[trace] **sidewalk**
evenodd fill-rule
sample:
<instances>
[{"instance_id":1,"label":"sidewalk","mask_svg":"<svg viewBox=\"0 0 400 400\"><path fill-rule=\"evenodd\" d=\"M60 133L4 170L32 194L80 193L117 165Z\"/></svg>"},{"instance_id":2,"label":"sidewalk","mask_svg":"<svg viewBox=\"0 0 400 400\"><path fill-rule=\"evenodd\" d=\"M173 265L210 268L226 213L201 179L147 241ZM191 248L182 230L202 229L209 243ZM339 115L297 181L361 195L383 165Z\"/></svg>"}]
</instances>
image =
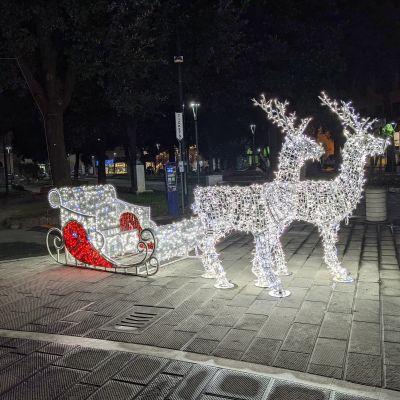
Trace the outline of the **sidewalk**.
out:
<instances>
[{"instance_id":1,"label":"sidewalk","mask_svg":"<svg viewBox=\"0 0 400 400\"><path fill-rule=\"evenodd\" d=\"M147 279L68 267L52 264L47 256L0 263L1 276L0 283L0 336L15 337L53 342L75 337L75 345L88 346L83 338L101 339L103 346L134 346L134 354L142 346L164 352L162 357L173 359L172 354L190 354L202 364L224 359L233 364L223 366L235 369L237 365L252 365L248 371L257 372L258 367L273 374L287 370L284 380L290 380L300 373L319 388L315 395L287 397L287 388L272 397L261 397L274 386L276 381L264 380L259 386L260 398L283 399L328 399L332 389L345 393L351 382L400 391L400 271L395 247L400 243L400 228L393 235L388 227L355 222L342 228L339 248L344 264L356 279L354 284L333 284L323 262L318 232L311 226L299 223L294 225L284 237L285 252L292 275L282 280L293 295L280 300L268 296L268 290L254 287L251 269L252 238L241 233L230 237L219 246L228 277L238 286L230 290L213 289L213 282L201 278L202 268L199 260L188 259L166 266L155 276ZM30 398L18 394L34 382L47 381L46 372L37 372L37 378L27 378L42 367L56 380L66 372L59 367L66 368L79 390L88 384L76 384L89 374L75 359L75 368L59 360L63 353L38 362L36 342L6 342L0 338L0 367L7 376L15 376L15 370L30 371L28 375L23 374L4 390L4 398ZM234 384L223 385L225 393L218 392L215 372L214 380L193 398L212 400L220 398L259 398L243 393L225 391ZM187 380L166 372L167 361L163 361L149 387L158 387L158 382L171 393ZM100 393L108 387L125 387L128 379L114 378L89 389L100 390L99 398L111 398ZM98 356L96 351L90 371L115 355ZM385 393L365 386L364 398L378 398ZM32 359L21 359L25 351L36 354ZM113 370L122 366L110 361ZM62 398L85 398L95 391L88 391L87 396ZM238 384L236 391L248 386ZM188 386L196 386L197 377ZM334 395L336 399L353 399ZM56 398L45 395L35 398ZM330 388L333 381L339 386ZM168 398L186 398L172 395Z\"/></svg>"}]
</instances>

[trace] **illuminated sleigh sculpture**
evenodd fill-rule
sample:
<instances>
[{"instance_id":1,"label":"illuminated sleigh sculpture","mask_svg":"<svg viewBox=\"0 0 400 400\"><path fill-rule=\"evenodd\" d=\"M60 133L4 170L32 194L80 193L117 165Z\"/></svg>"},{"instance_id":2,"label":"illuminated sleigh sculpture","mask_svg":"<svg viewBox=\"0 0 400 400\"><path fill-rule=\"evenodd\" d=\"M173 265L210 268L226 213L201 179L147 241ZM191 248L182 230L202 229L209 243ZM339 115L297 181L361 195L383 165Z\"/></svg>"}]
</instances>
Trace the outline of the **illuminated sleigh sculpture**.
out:
<instances>
[{"instance_id":1,"label":"illuminated sleigh sculpture","mask_svg":"<svg viewBox=\"0 0 400 400\"><path fill-rule=\"evenodd\" d=\"M137 275L154 275L158 270L160 261L165 261L177 257L188 256L189 252L196 247L193 232L197 230L197 224L195 219L158 227L150 218L150 208L134 205L123 201L117 198L115 188L111 185L80 187L67 187L51 190L48 197L51 207L60 209L61 229L51 228L47 235L47 246L49 253L55 261L67 265L78 266ZM177 240L173 241L174 236Z\"/></svg>"}]
</instances>

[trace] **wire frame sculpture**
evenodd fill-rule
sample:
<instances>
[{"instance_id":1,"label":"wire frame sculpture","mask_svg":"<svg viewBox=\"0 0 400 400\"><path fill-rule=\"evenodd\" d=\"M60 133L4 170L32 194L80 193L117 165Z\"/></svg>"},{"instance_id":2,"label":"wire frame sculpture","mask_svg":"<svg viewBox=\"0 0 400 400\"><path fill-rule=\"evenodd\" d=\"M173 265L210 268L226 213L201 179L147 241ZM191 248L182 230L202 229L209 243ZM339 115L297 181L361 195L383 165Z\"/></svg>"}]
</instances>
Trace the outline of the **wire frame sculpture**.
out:
<instances>
[{"instance_id":1,"label":"wire frame sculpture","mask_svg":"<svg viewBox=\"0 0 400 400\"><path fill-rule=\"evenodd\" d=\"M375 121L368 118L363 118L355 111L350 102L331 100L323 91L320 97L322 103L338 116L344 128L344 133L347 139L342 152L342 163L337 177L331 181L314 181L308 180L297 183L298 188L296 219L306 221L317 226L321 236L324 250L324 260L333 276L333 280L339 282L353 282L352 278L341 264L338 258L336 245L341 221L349 217L355 209L362 197L365 184L365 168L368 156L383 154L389 141L372 136L372 129Z\"/></svg>"},{"instance_id":2,"label":"wire frame sculpture","mask_svg":"<svg viewBox=\"0 0 400 400\"><path fill-rule=\"evenodd\" d=\"M193 209L198 215L203 226L205 235L200 246L203 252L203 265L205 269L204 277L216 279L215 288L230 288L234 286L227 278L215 247L217 241L234 230L238 231L251 232L255 239L255 252L253 262L253 271L257 277L256 285L271 288L270 295L280 297L288 296L290 292L283 289L281 281L277 273L276 264L283 274L287 272L284 256L279 241L283 231L295 217L297 198L295 182L299 181L300 169L306 160L320 157L322 153L322 147L303 133L310 119L303 119L297 126L295 113L287 114L286 110L288 102L282 103L275 99L267 101L263 95L259 103L254 99L254 104L260 106L267 113L267 117L276 125L280 127L285 136L279 159L279 165L274 182L261 185L253 185L246 187L197 187L194 192L194 202Z\"/></svg>"}]
</instances>

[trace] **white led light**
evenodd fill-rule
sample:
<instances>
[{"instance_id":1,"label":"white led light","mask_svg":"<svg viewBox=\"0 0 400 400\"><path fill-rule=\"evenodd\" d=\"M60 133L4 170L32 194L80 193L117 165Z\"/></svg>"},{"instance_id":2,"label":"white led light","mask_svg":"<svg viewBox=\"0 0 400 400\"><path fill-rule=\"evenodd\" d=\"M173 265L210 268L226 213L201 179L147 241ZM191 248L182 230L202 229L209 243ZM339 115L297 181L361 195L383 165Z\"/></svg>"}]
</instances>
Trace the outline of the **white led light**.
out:
<instances>
[{"instance_id":1,"label":"white led light","mask_svg":"<svg viewBox=\"0 0 400 400\"><path fill-rule=\"evenodd\" d=\"M271 295L282 297L289 294L282 287L278 274L288 274L280 239L283 231L294 220L303 220L318 226L324 246L324 259L335 281L346 282L353 281L346 269L342 267L338 259L336 245L340 222L351 214L361 198L364 184L364 169L368 155L382 154L387 143L383 139L375 137L369 133L374 122L366 118L360 118L349 103L332 101L322 92L321 101L339 116L344 126L347 140L343 150L343 163L338 177L332 181L299 181L300 169L307 159L320 158L323 148L303 134L310 119L303 119L297 127L295 123L296 119L295 113L286 115L287 102L281 103L276 100L266 101L264 95L259 102L253 101L267 113L267 117L286 134L279 158L279 165L274 182L261 185L253 185L246 187L216 187L196 188L193 210L199 215L206 235L201 244L203 254L204 276L216 278L216 287L227 288L234 286L228 280L215 248L216 242L233 230L251 232L255 239L255 252L252 271L257 275L257 286L272 287ZM349 134L348 127L355 133Z\"/></svg>"},{"instance_id":2,"label":"white led light","mask_svg":"<svg viewBox=\"0 0 400 400\"><path fill-rule=\"evenodd\" d=\"M205 270L205 277L216 277L216 282L215 286L219 288L228 288L234 285L227 279L215 247L217 241L234 230L250 232L255 236L255 251L252 271L257 277L256 286L271 287L270 294L282 297L290 293L284 290L277 273L287 274L287 269L279 239L284 229L295 218L296 202L297 197L295 184L300 180L300 170L306 160L320 157L323 150L320 145L305 135L304 130L311 119L302 119L297 126L295 113L287 115L286 110L287 102L282 103L276 100L267 101L263 95L260 102L253 100L255 104L259 106L267 113L267 117L286 134L279 158L279 165L274 182L261 185L253 185L246 187L216 187L196 188L194 192L195 201L193 209L199 216L206 234L201 245L203 252L203 263Z\"/></svg>"}]
</instances>

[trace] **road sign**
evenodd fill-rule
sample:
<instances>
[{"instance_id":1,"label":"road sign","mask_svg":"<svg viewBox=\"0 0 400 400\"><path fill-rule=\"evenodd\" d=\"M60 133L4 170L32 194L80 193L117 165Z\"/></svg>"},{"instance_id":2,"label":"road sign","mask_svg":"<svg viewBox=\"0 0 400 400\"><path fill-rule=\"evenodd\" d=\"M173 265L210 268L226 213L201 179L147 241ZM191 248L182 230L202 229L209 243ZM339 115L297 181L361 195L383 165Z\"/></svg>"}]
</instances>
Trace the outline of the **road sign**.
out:
<instances>
[{"instance_id":1,"label":"road sign","mask_svg":"<svg viewBox=\"0 0 400 400\"><path fill-rule=\"evenodd\" d=\"M179 112L178 114L176 111L175 115L176 129L176 136L179 141L183 139L183 113Z\"/></svg>"}]
</instances>

